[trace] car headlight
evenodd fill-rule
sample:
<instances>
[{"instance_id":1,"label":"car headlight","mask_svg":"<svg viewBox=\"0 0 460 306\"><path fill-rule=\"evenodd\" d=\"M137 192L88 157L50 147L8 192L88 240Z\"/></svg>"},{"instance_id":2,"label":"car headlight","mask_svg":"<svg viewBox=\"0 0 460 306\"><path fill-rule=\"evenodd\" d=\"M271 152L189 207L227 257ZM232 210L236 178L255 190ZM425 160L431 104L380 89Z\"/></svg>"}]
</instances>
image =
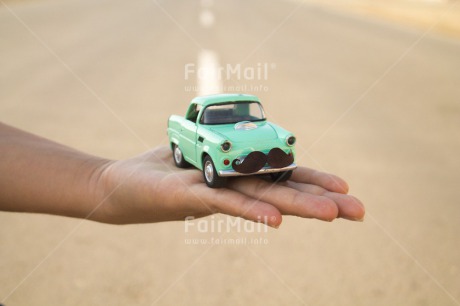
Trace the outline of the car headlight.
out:
<instances>
[{"instance_id":1,"label":"car headlight","mask_svg":"<svg viewBox=\"0 0 460 306\"><path fill-rule=\"evenodd\" d=\"M293 136L288 136L286 139L286 144L289 146L293 146L295 144L296 140L297 139Z\"/></svg>"},{"instance_id":2,"label":"car headlight","mask_svg":"<svg viewBox=\"0 0 460 306\"><path fill-rule=\"evenodd\" d=\"M231 150L232 146L231 142L227 141L224 141L221 145L221 150L225 153L229 152Z\"/></svg>"}]
</instances>

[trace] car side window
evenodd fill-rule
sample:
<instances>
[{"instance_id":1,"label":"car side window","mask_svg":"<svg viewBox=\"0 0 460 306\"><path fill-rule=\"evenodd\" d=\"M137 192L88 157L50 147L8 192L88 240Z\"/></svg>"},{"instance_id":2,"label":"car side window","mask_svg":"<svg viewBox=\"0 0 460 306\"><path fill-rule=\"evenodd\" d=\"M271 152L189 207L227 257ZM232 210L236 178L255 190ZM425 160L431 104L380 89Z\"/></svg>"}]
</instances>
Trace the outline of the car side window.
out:
<instances>
[{"instance_id":1,"label":"car side window","mask_svg":"<svg viewBox=\"0 0 460 306\"><path fill-rule=\"evenodd\" d=\"M191 121L195 123L196 123L197 118L200 110L201 110L201 105L193 104L189 107L189 109L186 115L186 119Z\"/></svg>"}]
</instances>

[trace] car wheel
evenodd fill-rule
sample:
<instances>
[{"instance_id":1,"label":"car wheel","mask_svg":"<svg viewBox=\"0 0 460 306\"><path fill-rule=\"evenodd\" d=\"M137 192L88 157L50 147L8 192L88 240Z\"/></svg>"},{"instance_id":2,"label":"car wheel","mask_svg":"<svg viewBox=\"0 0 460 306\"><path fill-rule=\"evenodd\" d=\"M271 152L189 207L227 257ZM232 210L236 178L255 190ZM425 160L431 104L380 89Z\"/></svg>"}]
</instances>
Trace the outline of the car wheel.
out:
<instances>
[{"instance_id":1,"label":"car wheel","mask_svg":"<svg viewBox=\"0 0 460 306\"><path fill-rule=\"evenodd\" d=\"M205 182L209 187L214 188L219 188L224 186L226 182L226 178L222 177L218 175L213 162L210 156L206 156L203 161L203 175Z\"/></svg>"},{"instance_id":2,"label":"car wheel","mask_svg":"<svg viewBox=\"0 0 460 306\"><path fill-rule=\"evenodd\" d=\"M283 182L288 181L291 176L293 172L293 170L290 170L288 171L273 173L270 174L271 177L274 182Z\"/></svg>"},{"instance_id":3,"label":"car wheel","mask_svg":"<svg viewBox=\"0 0 460 306\"><path fill-rule=\"evenodd\" d=\"M173 158L175 163L177 167L182 168L187 168L190 164L186 161L185 160L181 150L180 149L178 145L174 144L173 147Z\"/></svg>"}]
</instances>

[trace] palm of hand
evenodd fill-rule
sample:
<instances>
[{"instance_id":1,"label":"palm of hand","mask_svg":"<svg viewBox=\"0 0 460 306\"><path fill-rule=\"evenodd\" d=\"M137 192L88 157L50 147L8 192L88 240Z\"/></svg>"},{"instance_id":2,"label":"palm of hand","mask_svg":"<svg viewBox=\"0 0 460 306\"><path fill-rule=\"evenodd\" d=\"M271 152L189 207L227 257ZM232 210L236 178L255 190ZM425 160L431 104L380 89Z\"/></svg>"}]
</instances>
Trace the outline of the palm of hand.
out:
<instances>
[{"instance_id":1,"label":"palm of hand","mask_svg":"<svg viewBox=\"0 0 460 306\"><path fill-rule=\"evenodd\" d=\"M343 180L333 175L302 167L295 170L290 180L284 183L273 183L257 177L242 177L232 178L228 181L227 188L215 189L209 188L205 185L201 172L193 168L184 170L176 168L172 159L171 150L167 147L160 147L136 157L111 163L103 170L98 185L102 185L101 199L105 199L101 208L105 211L109 222L114 223L135 223L183 220L188 216L201 217L215 213L222 213L255 221L266 220L270 226L277 227L281 224L283 214L330 221L338 217L353 220L362 220L364 215L364 207L358 199L347 194L348 186Z\"/></svg>"}]
</instances>

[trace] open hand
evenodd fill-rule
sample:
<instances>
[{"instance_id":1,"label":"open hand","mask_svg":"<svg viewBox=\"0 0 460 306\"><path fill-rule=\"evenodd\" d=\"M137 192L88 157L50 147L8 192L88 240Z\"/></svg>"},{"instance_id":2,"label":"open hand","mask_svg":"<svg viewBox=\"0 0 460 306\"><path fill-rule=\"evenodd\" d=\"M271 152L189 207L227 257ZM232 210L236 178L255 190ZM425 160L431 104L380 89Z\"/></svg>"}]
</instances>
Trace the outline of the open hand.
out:
<instances>
[{"instance_id":1,"label":"open hand","mask_svg":"<svg viewBox=\"0 0 460 306\"><path fill-rule=\"evenodd\" d=\"M297 168L289 181L282 183L275 183L256 176L230 178L227 184L227 188L213 189L206 186L201 172L196 169L179 169L175 167L170 148L165 146L157 148L130 159L111 162L104 164L98 176L96 189L99 203L94 215L96 220L116 224L140 223L181 220L191 216L197 218L216 213L221 213L256 221L267 220L269 226L278 227L282 221L282 215L291 215L328 221L340 218L359 221L363 219L365 212L363 204L356 198L348 194L348 184L337 176L302 167Z\"/></svg>"}]
</instances>

